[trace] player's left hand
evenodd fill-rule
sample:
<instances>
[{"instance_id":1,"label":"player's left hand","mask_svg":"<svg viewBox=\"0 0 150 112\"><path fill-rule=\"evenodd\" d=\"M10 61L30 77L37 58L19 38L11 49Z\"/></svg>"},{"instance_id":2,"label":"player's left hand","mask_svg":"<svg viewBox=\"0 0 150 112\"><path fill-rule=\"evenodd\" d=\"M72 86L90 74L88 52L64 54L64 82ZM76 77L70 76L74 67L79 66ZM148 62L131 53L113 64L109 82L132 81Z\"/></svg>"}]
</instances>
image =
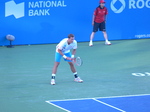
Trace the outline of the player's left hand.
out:
<instances>
[{"instance_id":1,"label":"player's left hand","mask_svg":"<svg viewBox=\"0 0 150 112\"><path fill-rule=\"evenodd\" d=\"M73 54L71 57L72 59L70 60L74 61L75 56Z\"/></svg>"},{"instance_id":2,"label":"player's left hand","mask_svg":"<svg viewBox=\"0 0 150 112\"><path fill-rule=\"evenodd\" d=\"M73 59L69 57L65 58L68 60L72 60Z\"/></svg>"}]
</instances>

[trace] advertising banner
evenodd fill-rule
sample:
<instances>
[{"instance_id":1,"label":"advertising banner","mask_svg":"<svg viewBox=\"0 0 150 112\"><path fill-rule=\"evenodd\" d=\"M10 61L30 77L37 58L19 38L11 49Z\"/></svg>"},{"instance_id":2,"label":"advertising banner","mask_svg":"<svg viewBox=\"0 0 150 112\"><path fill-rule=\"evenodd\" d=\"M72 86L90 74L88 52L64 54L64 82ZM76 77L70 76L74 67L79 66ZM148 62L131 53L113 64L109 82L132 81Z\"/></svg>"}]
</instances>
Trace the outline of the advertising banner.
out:
<instances>
[{"instance_id":1,"label":"advertising banner","mask_svg":"<svg viewBox=\"0 0 150 112\"><path fill-rule=\"evenodd\" d=\"M90 35L92 32L93 27L92 24L92 19L93 13L96 8L99 4L99 0L90 0L86 1L78 0L1 0L0 3L0 46L6 45L10 44L9 43L5 36L9 34L15 37L13 44L18 45L39 44L43 44L58 43L61 39L66 38L68 34L73 33L75 37L78 42L84 42L89 41ZM106 22L106 29L108 36L109 40L135 39L150 38L150 0L105 0L106 2L105 6L107 7L108 11ZM104 39L102 32L97 32L95 36L94 41L99 41Z\"/></svg>"}]
</instances>

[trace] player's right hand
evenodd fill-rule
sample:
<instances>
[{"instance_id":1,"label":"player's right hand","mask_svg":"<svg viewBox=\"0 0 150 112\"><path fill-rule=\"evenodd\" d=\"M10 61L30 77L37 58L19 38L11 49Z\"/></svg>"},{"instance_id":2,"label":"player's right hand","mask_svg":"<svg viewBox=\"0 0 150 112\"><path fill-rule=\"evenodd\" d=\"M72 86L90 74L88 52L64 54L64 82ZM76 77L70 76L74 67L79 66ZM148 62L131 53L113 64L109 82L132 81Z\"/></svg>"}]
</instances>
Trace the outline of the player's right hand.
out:
<instances>
[{"instance_id":1,"label":"player's right hand","mask_svg":"<svg viewBox=\"0 0 150 112\"><path fill-rule=\"evenodd\" d=\"M65 58L68 60L72 60L73 59L69 57Z\"/></svg>"},{"instance_id":2,"label":"player's right hand","mask_svg":"<svg viewBox=\"0 0 150 112\"><path fill-rule=\"evenodd\" d=\"M94 26L94 22L92 22L92 26Z\"/></svg>"}]
</instances>

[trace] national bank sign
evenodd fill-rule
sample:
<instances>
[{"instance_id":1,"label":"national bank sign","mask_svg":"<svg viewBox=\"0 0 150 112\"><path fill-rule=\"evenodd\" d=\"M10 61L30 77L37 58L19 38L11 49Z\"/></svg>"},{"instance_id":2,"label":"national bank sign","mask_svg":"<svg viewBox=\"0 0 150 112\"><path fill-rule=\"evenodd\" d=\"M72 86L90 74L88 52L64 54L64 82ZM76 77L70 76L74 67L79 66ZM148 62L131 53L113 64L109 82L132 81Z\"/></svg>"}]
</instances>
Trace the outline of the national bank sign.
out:
<instances>
[{"instance_id":1,"label":"national bank sign","mask_svg":"<svg viewBox=\"0 0 150 112\"><path fill-rule=\"evenodd\" d=\"M24 2L16 4L14 0L10 1L9 1L5 3L5 17L7 17L13 15L15 15L13 16L17 19L25 16L49 16L50 14L50 8L54 7L58 8L56 7L67 7L66 3L65 5L65 0L53 1L44 1L28 2ZM27 11L27 15L25 15L25 11ZM25 8L25 5L27 5L27 8Z\"/></svg>"}]
</instances>

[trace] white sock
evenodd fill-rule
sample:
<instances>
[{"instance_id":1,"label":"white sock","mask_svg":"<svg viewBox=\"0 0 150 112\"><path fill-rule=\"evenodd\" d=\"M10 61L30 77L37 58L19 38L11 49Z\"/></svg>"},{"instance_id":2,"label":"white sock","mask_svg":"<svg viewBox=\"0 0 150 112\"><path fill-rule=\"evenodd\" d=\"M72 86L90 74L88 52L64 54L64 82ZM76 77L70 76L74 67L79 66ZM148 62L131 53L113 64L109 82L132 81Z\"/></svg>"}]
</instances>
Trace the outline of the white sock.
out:
<instances>
[{"instance_id":1,"label":"white sock","mask_svg":"<svg viewBox=\"0 0 150 112\"><path fill-rule=\"evenodd\" d=\"M56 76L56 74L52 74L52 76Z\"/></svg>"},{"instance_id":2,"label":"white sock","mask_svg":"<svg viewBox=\"0 0 150 112\"><path fill-rule=\"evenodd\" d=\"M74 75L75 78L78 78L77 72L75 72Z\"/></svg>"},{"instance_id":3,"label":"white sock","mask_svg":"<svg viewBox=\"0 0 150 112\"><path fill-rule=\"evenodd\" d=\"M76 75L78 73L76 72L72 74Z\"/></svg>"},{"instance_id":4,"label":"white sock","mask_svg":"<svg viewBox=\"0 0 150 112\"><path fill-rule=\"evenodd\" d=\"M55 79L56 74L52 74L52 77L50 78Z\"/></svg>"}]
</instances>

